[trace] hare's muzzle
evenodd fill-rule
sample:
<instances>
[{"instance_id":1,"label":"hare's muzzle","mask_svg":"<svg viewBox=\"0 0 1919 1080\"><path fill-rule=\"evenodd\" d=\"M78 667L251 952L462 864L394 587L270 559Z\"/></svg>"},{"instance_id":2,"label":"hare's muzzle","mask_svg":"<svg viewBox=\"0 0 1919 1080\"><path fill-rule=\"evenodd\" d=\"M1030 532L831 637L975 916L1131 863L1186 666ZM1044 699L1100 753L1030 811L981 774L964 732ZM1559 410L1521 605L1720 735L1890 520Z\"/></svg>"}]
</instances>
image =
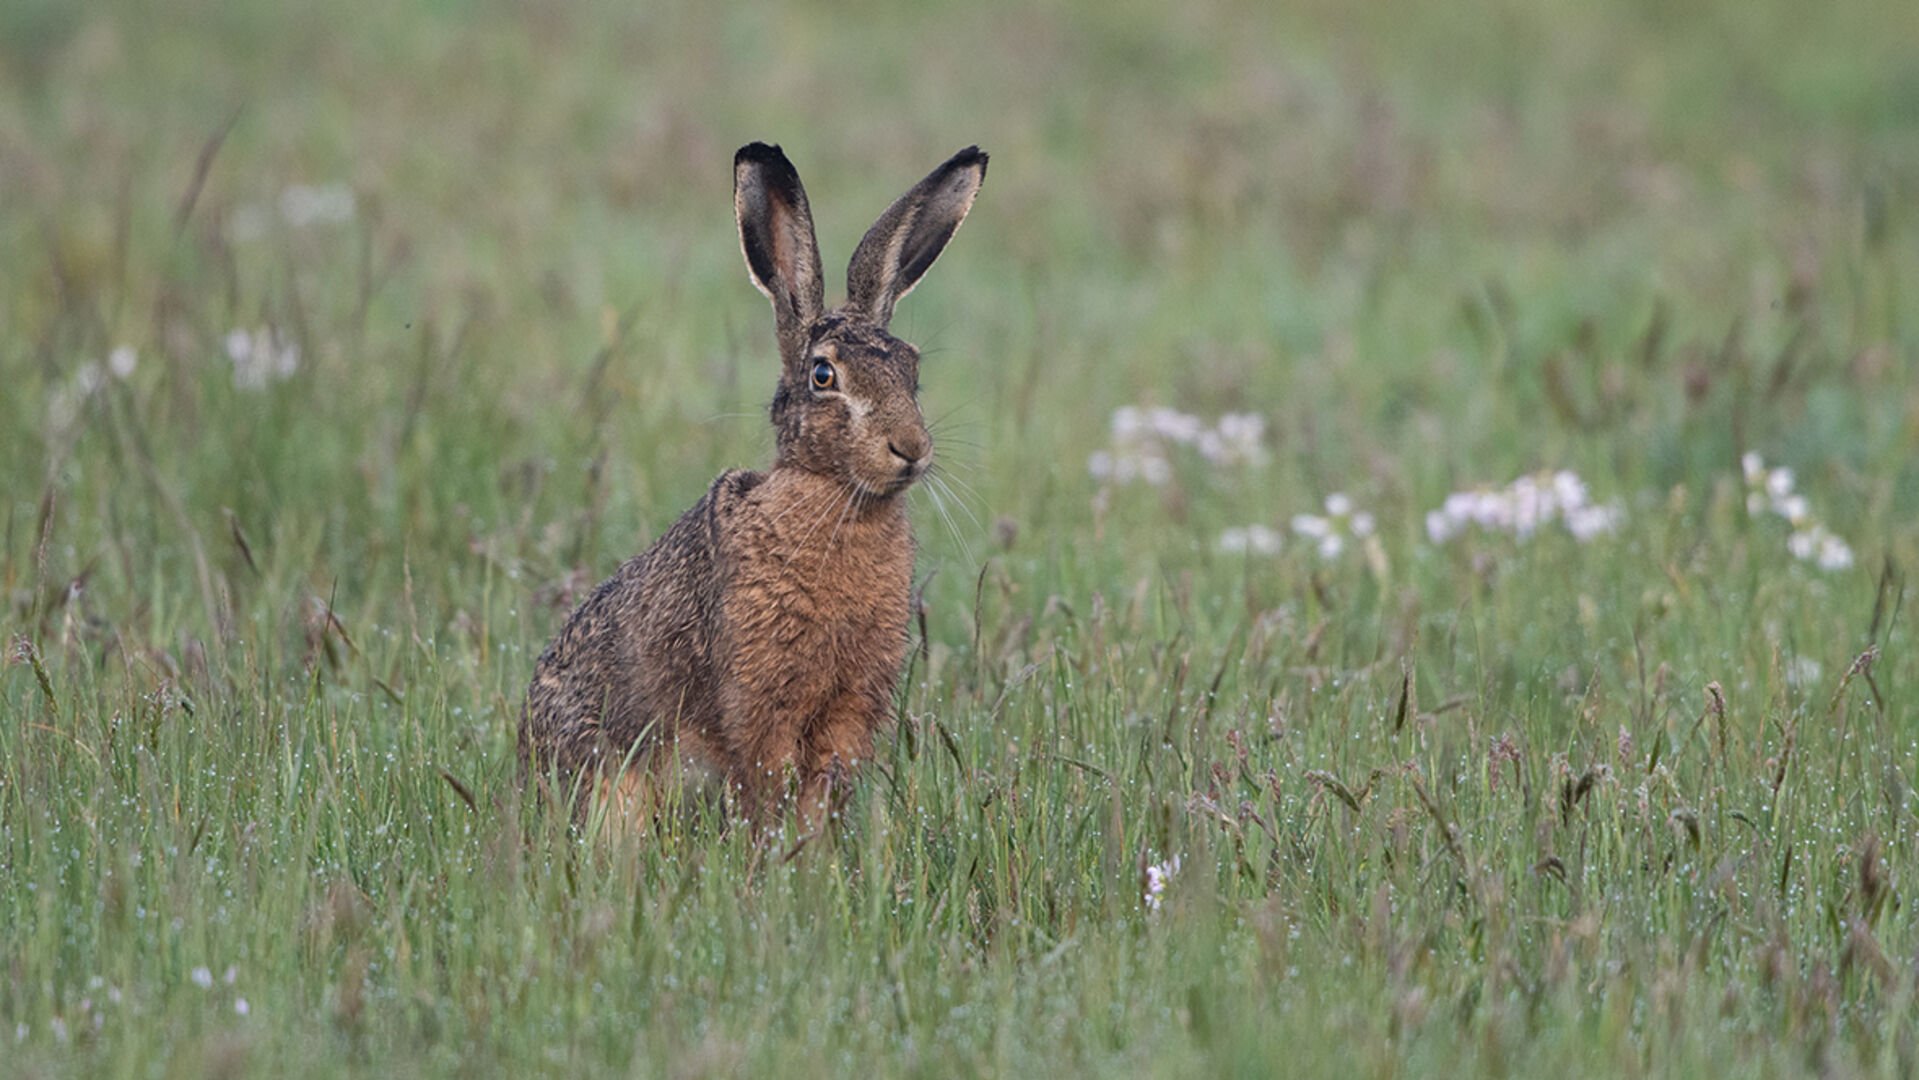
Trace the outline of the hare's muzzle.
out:
<instances>
[{"instance_id":1,"label":"hare's muzzle","mask_svg":"<svg viewBox=\"0 0 1919 1080\"><path fill-rule=\"evenodd\" d=\"M893 464L897 466L897 482L902 484L910 482L924 473L931 463L932 447L930 436L922 429L891 436L888 441L888 448Z\"/></svg>"}]
</instances>

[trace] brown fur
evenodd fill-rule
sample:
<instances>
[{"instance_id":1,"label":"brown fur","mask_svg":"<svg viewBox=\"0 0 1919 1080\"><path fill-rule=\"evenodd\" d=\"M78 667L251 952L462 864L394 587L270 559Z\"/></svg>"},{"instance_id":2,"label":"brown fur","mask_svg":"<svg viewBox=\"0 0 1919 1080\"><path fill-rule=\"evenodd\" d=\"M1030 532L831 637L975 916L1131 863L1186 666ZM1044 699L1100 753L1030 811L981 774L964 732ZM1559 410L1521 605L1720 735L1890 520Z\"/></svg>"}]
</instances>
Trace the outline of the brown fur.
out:
<instances>
[{"instance_id":1,"label":"brown fur","mask_svg":"<svg viewBox=\"0 0 1919 1080\"><path fill-rule=\"evenodd\" d=\"M795 797L806 827L816 827L840 781L873 753L873 737L886 723L906 647L914 548L903 493L930 466L933 446L917 403L919 352L886 332L894 302L912 288L962 221L985 174L986 156L973 147L956 155L896 202L863 239L851 262L847 304L823 312L817 249L803 187L779 148L752 143L736 156L736 208L748 271L772 301L783 369L770 411L777 441L776 460L766 472L729 471L646 551L625 563L575 611L538 661L521 716L518 751L525 771L576 792L594 793L623 817L650 817L676 767L707 767L725 778L754 822L769 824ZM818 364L829 364L833 384L823 391L812 382Z\"/></svg>"}]
</instances>

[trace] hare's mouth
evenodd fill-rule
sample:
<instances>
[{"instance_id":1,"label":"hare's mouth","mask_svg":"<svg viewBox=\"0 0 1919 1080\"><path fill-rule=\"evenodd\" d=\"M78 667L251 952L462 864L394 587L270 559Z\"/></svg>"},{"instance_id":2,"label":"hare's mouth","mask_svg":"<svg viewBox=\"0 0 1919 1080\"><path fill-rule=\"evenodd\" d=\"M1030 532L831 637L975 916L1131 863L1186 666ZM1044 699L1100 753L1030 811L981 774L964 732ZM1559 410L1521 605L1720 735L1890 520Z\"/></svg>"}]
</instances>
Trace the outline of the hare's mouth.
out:
<instances>
[{"instance_id":1,"label":"hare's mouth","mask_svg":"<svg viewBox=\"0 0 1919 1080\"><path fill-rule=\"evenodd\" d=\"M857 468L853 478L856 486L869 497L884 497L896 495L910 487L930 470L933 460L931 447L910 447L915 453L909 455L896 444L889 442L880 460L863 463L865 467Z\"/></svg>"},{"instance_id":2,"label":"hare's mouth","mask_svg":"<svg viewBox=\"0 0 1919 1080\"><path fill-rule=\"evenodd\" d=\"M860 493L868 498L884 499L899 495L912 486L920 476L919 472L911 475L894 476L876 480L862 478L855 481L855 487Z\"/></svg>"},{"instance_id":3,"label":"hare's mouth","mask_svg":"<svg viewBox=\"0 0 1919 1080\"><path fill-rule=\"evenodd\" d=\"M898 495L909 488L929 471L931 463L930 457L910 463L890 471L883 471L873 474L854 476L853 482L856 489L867 498L887 498Z\"/></svg>"}]
</instances>

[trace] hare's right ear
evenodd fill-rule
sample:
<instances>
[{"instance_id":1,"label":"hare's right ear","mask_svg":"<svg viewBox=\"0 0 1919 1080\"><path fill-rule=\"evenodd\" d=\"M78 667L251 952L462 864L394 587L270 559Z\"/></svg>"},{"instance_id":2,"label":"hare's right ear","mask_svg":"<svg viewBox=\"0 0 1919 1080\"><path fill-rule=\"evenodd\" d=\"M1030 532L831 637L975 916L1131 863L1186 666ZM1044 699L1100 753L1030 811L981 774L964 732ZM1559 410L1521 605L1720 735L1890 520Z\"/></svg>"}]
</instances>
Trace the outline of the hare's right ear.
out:
<instances>
[{"instance_id":1,"label":"hare's right ear","mask_svg":"<svg viewBox=\"0 0 1919 1080\"><path fill-rule=\"evenodd\" d=\"M899 198L870 228L855 251L848 269L848 305L865 313L875 324L884 327L889 323L895 303L913 289L964 220L982 184L989 156L974 146L960 151Z\"/></svg>"},{"instance_id":2,"label":"hare's right ear","mask_svg":"<svg viewBox=\"0 0 1919 1080\"><path fill-rule=\"evenodd\" d=\"M823 309L823 275L809 205L798 174L779 147L756 142L740 148L735 157L735 206L743 253L755 286L771 300L783 351Z\"/></svg>"}]
</instances>

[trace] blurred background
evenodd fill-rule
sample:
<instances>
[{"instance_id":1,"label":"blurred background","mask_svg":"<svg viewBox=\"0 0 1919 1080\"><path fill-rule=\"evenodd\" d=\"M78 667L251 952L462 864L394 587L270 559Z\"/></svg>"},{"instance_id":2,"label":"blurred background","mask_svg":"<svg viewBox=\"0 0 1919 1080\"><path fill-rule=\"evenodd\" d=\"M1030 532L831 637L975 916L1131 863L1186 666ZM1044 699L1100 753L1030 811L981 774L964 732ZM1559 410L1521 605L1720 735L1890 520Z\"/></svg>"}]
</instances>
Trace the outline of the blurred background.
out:
<instances>
[{"instance_id":1,"label":"blurred background","mask_svg":"<svg viewBox=\"0 0 1919 1080\"><path fill-rule=\"evenodd\" d=\"M384 625L408 596L413 616L511 652L484 672L484 739L502 737L529 657L574 600L698 496L718 469L768 460L763 408L776 377L769 314L741 267L730 207L730 154L749 139L783 143L807 182L835 288L854 241L892 197L959 146L982 144L994 163L976 214L893 327L926 350L924 407L936 423L948 484L917 495L936 638L964 639L967 591L985 554L1019 541L1011 566L1040 588L1069 594L1206 563L1219 530L1317 508L1329 492L1357 492L1397 556L1445 494L1544 468L1578 469L1602 500L1715 484L1748 449L1821 472L1839 524L1895 519L1914 508L1913 274L1912 196L1919 183L1919 10L1907 4L1375 4L797 5L774 11L621 3L88 4L16 0L0 12L0 304L7 586L16 623L180 664L252 621L293 654L312 647L314 605ZM1086 468L1125 406L1258 415L1269 469L1232 476L1196 460L1148 495L1106 490Z\"/></svg>"},{"instance_id":2,"label":"blurred background","mask_svg":"<svg viewBox=\"0 0 1919 1080\"><path fill-rule=\"evenodd\" d=\"M16 621L162 653L170 670L252 614L293 650L313 635L304 595L382 622L425 576L431 620L514 650L484 681L503 714L533 650L581 591L662 529L722 468L769 459L764 410L775 376L769 312L742 270L730 207L730 154L749 139L783 143L808 183L835 297L854 241L889 200L956 148L978 142L994 162L977 212L893 327L926 350L924 405L937 424L947 488L917 495L936 627L955 639L981 558L1023 535L1015 565L1048 590L1077 591L1204 562L1220 527L1284 519L1336 491L1357 491L1396 553L1445 494L1545 467L1579 469L1602 499L1711 483L1749 449L1826 472L1840 522L1912 510L1910 456L1914 445L1912 196L1919 183L1919 10L1907 4L1372 4L794 5L776 11L623 3L12 3L0 13L0 315L7 584ZM1086 463L1108 443L1109 415L1128 405L1260 416L1272 466L1249 477L1193 465L1147 496L1100 491Z\"/></svg>"},{"instance_id":3,"label":"blurred background","mask_svg":"<svg viewBox=\"0 0 1919 1080\"><path fill-rule=\"evenodd\" d=\"M1369 482L1389 497L1429 501L1447 485L1553 462L1619 469L1623 484L1683 479L1689 461L1729 461L1733 442L1686 430L1720 372L1701 357L1733 340L1771 359L1796 340L1827 372L1886 379L1913 260L1909 205L1919 171L1919 15L1907 4L1376 4L794 5L778 11L622 3L86 4L15 0L0 15L0 169L7 478L19 537L53 470L80 502L127 495L132 474L163 484L190 514L228 509L257 537L281 529L352 596L406 543L438 548L482 522L562 527L595 498L612 504L620 538L512 536L541 578L624 551L699 493L717 467L763 459L769 442L758 415L773 382L770 318L741 271L729 207L729 155L752 138L783 143L808 183L835 286L854 241L889 199L955 148L977 142L994 156L980 211L895 326L928 350L928 415L947 414L948 456L974 467L975 517L1047 518L1055 485L1078 490L1110 409L1129 402L1262 412L1283 436L1277 493ZM138 354L128 401L140 432L94 456L113 437L75 419L76 371L123 345ZM1827 454L1870 455L1866 400L1849 391L1796 439ZM127 508L118 523L151 541L177 523ZM1644 365L1611 363L1652 336L1657 352Z\"/></svg>"}]
</instances>

